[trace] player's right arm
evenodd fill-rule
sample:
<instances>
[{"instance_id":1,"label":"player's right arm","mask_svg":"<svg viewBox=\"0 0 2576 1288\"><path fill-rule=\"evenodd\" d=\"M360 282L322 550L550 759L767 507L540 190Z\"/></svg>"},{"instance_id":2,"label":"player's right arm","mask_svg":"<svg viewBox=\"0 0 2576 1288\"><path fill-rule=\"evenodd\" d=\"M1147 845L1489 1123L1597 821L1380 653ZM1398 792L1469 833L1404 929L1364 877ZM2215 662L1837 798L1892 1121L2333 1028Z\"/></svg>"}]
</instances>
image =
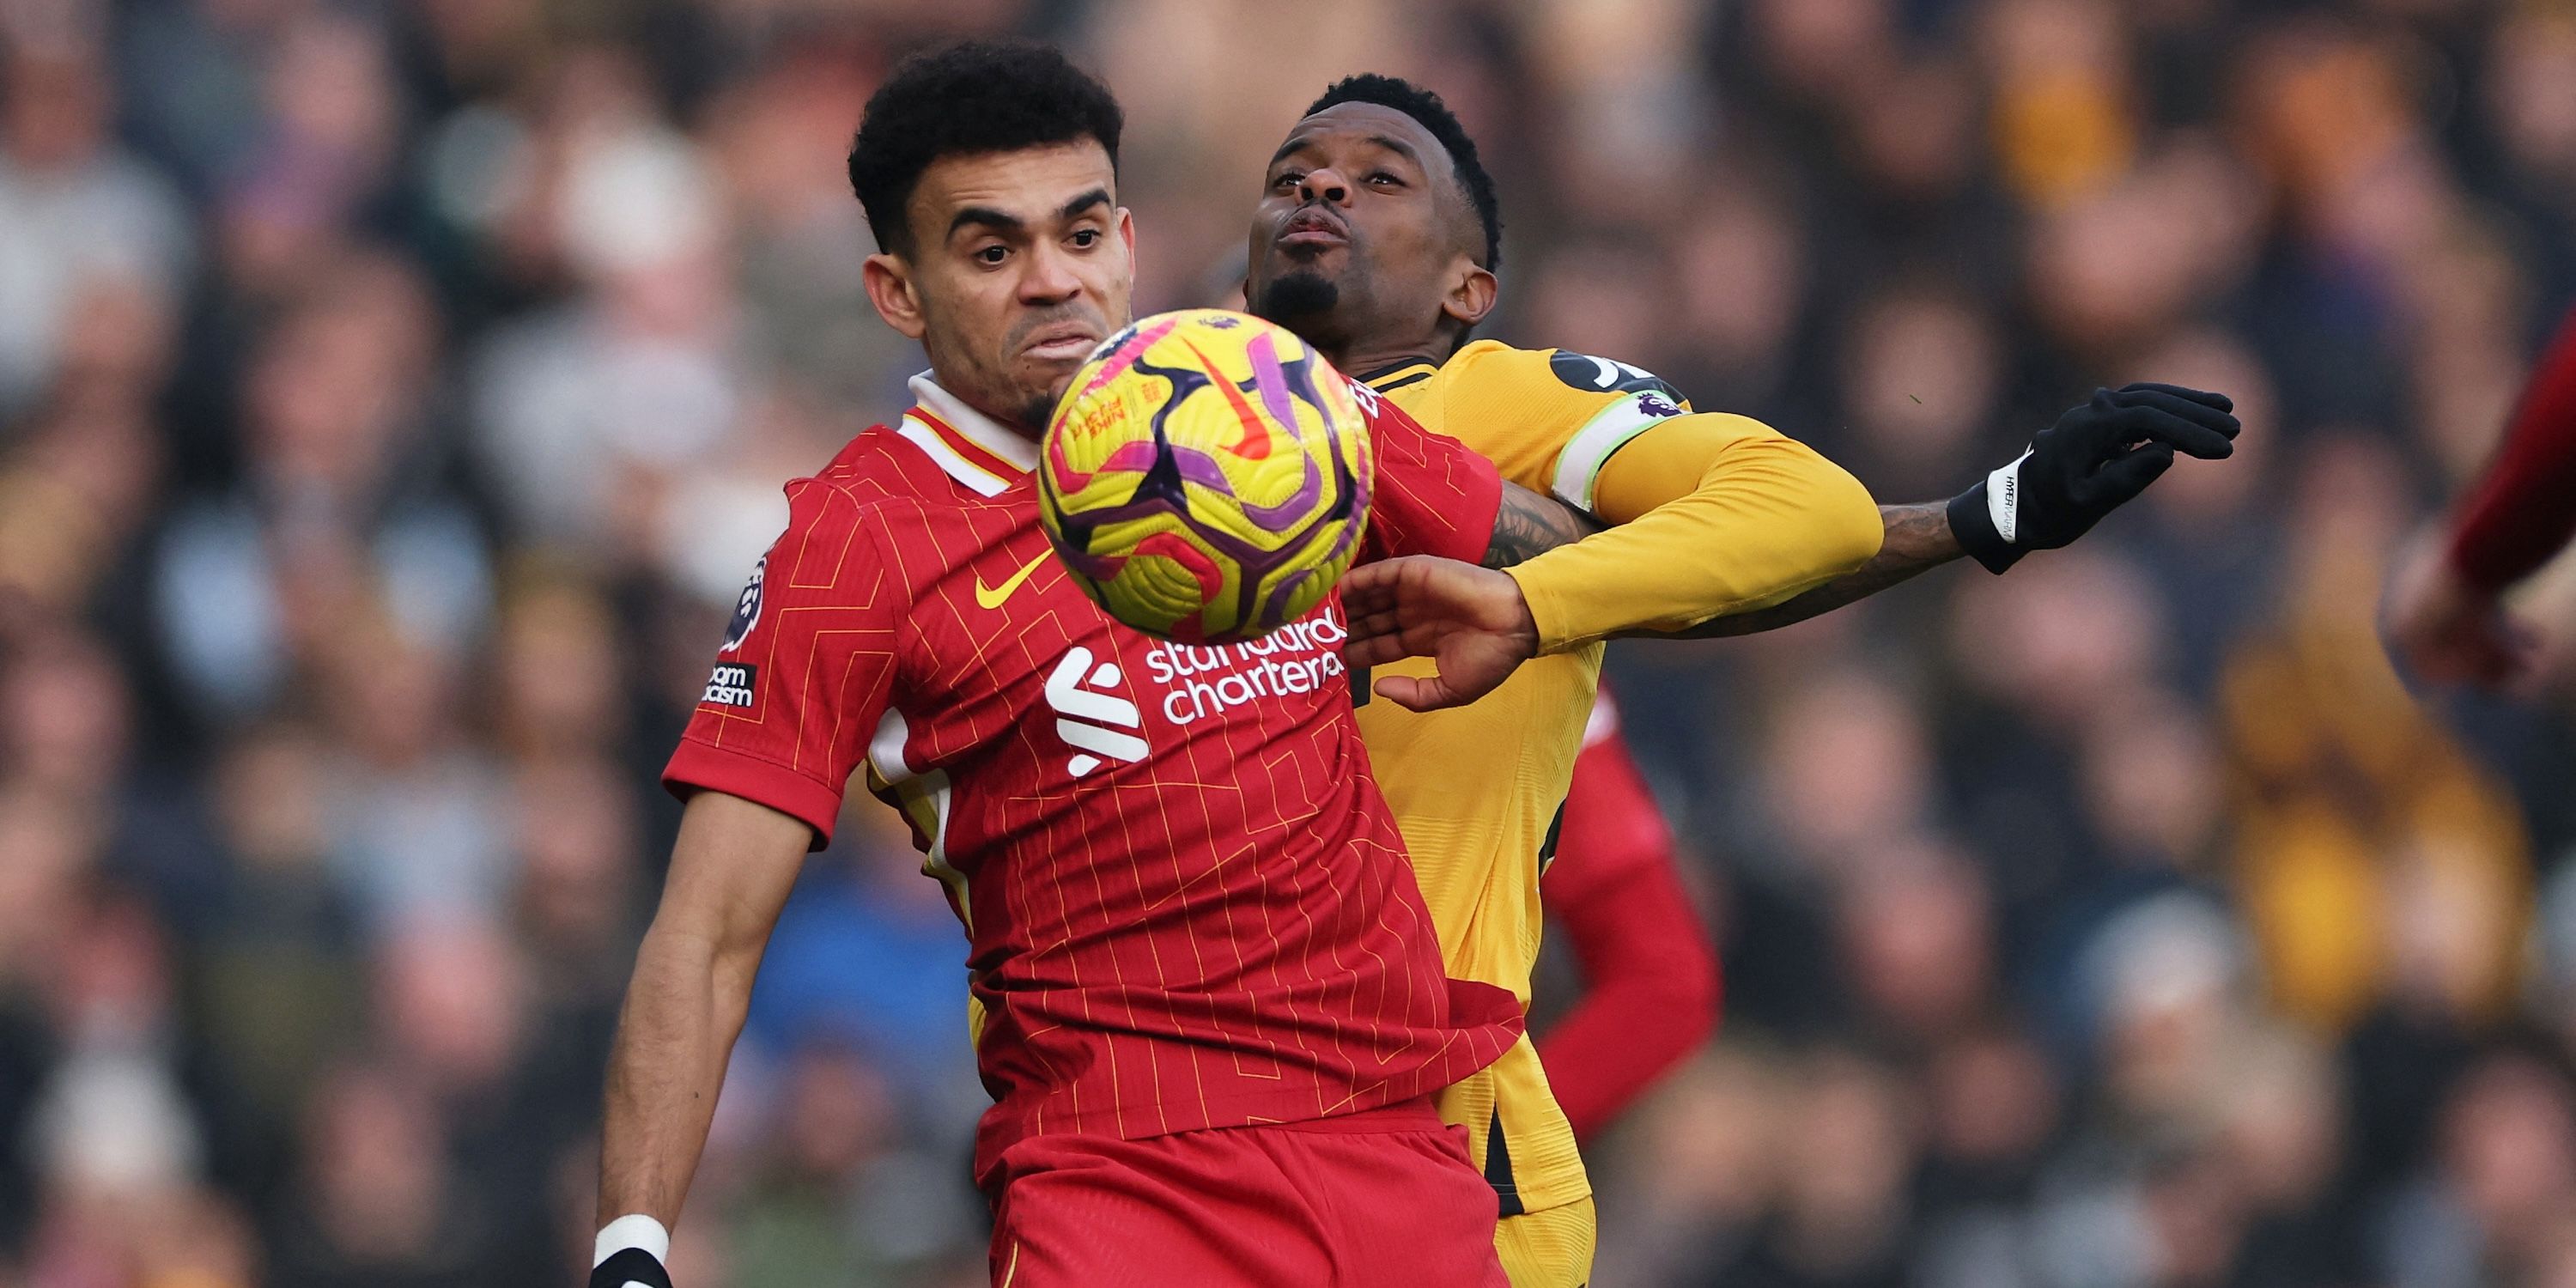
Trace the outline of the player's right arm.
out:
<instances>
[{"instance_id":1,"label":"player's right arm","mask_svg":"<svg viewBox=\"0 0 2576 1288\"><path fill-rule=\"evenodd\" d=\"M704 1143L732 1050L747 1016L752 986L765 946L812 841L813 829L792 816L721 791L694 795L686 807L659 908L641 943L610 1056L606 1082L599 1209L603 1233L595 1254L594 1285L654 1282L630 1248L660 1266Z\"/></svg>"},{"instance_id":2,"label":"player's right arm","mask_svg":"<svg viewBox=\"0 0 2576 1288\"><path fill-rule=\"evenodd\" d=\"M806 853L828 841L848 782L891 701L903 612L887 562L857 500L843 487L819 479L789 484L790 524L757 567L739 602L706 690L663 776L668 787L688 800L660 904L640 947L613 1045L606 1083L594 1288L665 1288L668 1241L703 1146L763 951Z\"/></svg>"},{"instance_id":3,"label":"player's right arm","mask_svg":"<svg viewBox=\"0 0 2576 1288\"><path fill-rule=\"evenodd\" d=\"M2539 568L2576 536L2576 312L2571 312L2532 374L2494 461L2461 504L2447 534L2410 552L2392 581L2388 596L2387 631L2392 650L2428 679L2492 684L2510 678L2528 664L2532 649L2526 630L2504 613L2502 591Z\"/></svg>"}]
</instances>

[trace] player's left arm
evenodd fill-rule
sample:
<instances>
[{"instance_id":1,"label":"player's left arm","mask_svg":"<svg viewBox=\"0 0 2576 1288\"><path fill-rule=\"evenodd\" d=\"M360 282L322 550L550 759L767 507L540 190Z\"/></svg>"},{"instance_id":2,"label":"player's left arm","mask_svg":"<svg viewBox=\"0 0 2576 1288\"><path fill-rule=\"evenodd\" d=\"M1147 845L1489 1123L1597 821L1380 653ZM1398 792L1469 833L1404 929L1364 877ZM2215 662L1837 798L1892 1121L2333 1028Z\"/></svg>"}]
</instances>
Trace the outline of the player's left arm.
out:
<instances>
[{"instance_id":1,"label":"player's left arm","mask_svg":"<svg viewBox=\"0 0 2576 1288\"><path fill-rule=\"evenodd\" d=\"M1999 574L2028 551L2068 545L2168 469L2177 452L2215 460L2229 455L2239 426L2226 396L2167 385L2138 384L2096 394L2035 437L2028 451L1948 503L1879 509L1838 467L1762 425L1740 417L1687 415L1629 429L1607 457L1577 461L1578 492L1594 514L1621 527L1537 557L1499 577L1453 566L1399 561L1356 572L1344 585L1354 633L1348 659L1362 667L1424 654L1440 659L1437 676L1381 679L1376 691L1409 708L1430 709L1471 701L1507 676L1519 657L1617 634L1699 637L1769 630L1842 606L1966 554ZM1835 496L1836 479L1847 485L1863 510ZM1559 461L1560 494L1570 469Z\"/></svg>"},{"instance_id":2,"label":"player's left arm","mask_svg":"<svg viewBox=\"0 0 2576 1288\"><path fill-rule=\"evenodd\" d=\"M1882 529L1875 503L1856 478L1812 449L1748 417L1701 412L1675 416L1636 433L1601 467L1585 501L1608 530L1506 569L1527 602L1542 652L1563 651L1624 631L1683 629L1716 615L1773 603L1854 570L1878 551Z\"/></svg>"},{"instance_id":3,"label":"player's left arm","mask_svg":"<svg viewBox=\"0 0 2576 1288\"><path fill-rule=\"evenodd\" d=\"M1470 702L1500 683L1522 660L1629 631L1682 629L1718 614L1775 602L1852 570L1877 551L1881 533L1875 504L1856 479L1814 451L1749 417L1693 414L1659 380L1634 372L1627 387L1579 387L1548 354L1503 350L1452 398L1451 414L1543 420L1564 430L1536 444L1547 463L1520 462L1517 477L1549 477L1553 500L1615 526L1585 536L1581 519L1553 519L1535 494L1469 512L1497 520L1482 547L1419 550L1467 563L1396 558L1352 569L1341 585L1352 628L1345 659L1362 668L1417 655L1436 659L1434 675L1382 677L1373 691L1411 709L1428 710ZM1426 433L1387 403L1379 433L1379 509L1401 490L1389 485L1390 464L1402 459L1385 445L1419 437L1481 462L1475 451ZM1561 537L1581 537L1520 561L1519 556ZM1362 397L1375 422L1383 398Z\"/></svg>"},{"instance_id":4,"label":"player's left arm","mask_svg":"<svg viewBox=\"0 0 2576 1288\"><path fill-rule=\"evenodd\" d=\"M2181 454L2210 460L2227 458L2240 426L2225 395L2169 385L2140 383L2114 391L2104 389L2035 436L2028 451L1948 502L1881 507L1885 536L1879 552L1857 570L1774 605L1719 617L1666 637L1698 638L1741 635L1771 630L1839 608L1967 555L1999 575L2030 551L2065 547L2147 488Z\"/></svg>"},{"instance_id":5,"label":"player's left arm","mask_svg":"<svg viewBox=\"0 0 2576 1288\"><path fill-rule=\"evenodd\" d=\"M1884 537L1880 551L1859 569L1778 604L1716 618L1665 637L1698 638L1752 634L1785 626L1858 601L1938 566L1972 555L1998 575L2031 550L2062 548L2147 488L2180 453L2207 459L2224 459L2239 428L2226 396L2167 385L2139 384L2097 394L2035 437L2029 451L1950 501L1881 507Z\"/></svg>"},{"instance_id":6,"label":"player's left arm","mask_svg":"<svg viewBox=\"0 0 2576 1288\"><path fill-rule=\"evenodd\" d=\"M1614 445L1572 467L1556 470L1558 500L1589 503L1593 515L1616 526L1496 572L1449 562L1399 559L1352 570L1342 584L1352 632L1345 656L1353 666L1373 666L1412 656L1434 657L1436 674L1380 678L1373 691L1409 709L1428 710L1463 704L1493 689L1523 660L1629 631L1683 629L1715 615L1775 602L1855 569L1877 551L1882 530L1875 504L1856 479L1811 449L1747 417L1688 413L1660 400L1651 412L1612 403L1595 418L1622 431Z\"/></svg>"}]
</instances>

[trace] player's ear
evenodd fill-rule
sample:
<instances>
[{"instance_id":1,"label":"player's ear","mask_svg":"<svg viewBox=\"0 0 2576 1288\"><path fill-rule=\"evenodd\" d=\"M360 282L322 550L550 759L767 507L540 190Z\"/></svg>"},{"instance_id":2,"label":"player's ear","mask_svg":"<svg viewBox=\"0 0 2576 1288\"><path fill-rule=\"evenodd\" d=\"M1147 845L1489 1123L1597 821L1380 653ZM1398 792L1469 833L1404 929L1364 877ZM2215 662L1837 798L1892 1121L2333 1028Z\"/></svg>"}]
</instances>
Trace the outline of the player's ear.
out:
<instances>
[{"instance_id":1,"label":"player's ear","mask_svg":"<svg viewBox=\"0 0 2576 1288\"><path fill-rule=\"evenodd\" d=\"M1475 327L1492 311L1498 296L1498 280L1492 272L1467 260L1461 256L1462 270L1454 280L1443 302L1444 314L1463 328Z\"/></svg>"},{"instance_id":2,"label":"player's ear","mask_svg":"<svg viewBox=\"0 0 2576 1288\"><path fill-rule=\"evenodd\" d=\"M881 251L868 256L863 265L864 286L873 306L888 325L909 339L920 340L927 329L913 281L911 265L897 255Z\"/></svg>"},{"instance_id":3,"label":"player's ear","mask_svg":"<svg viewBox=\"0 0 2576 1288\"><path fill-rule=\"evenodd\" d=\"M1115 298L1110 301L1113 317L1119 320L1116 326L1133 317L1133 292L1136 272L1134 224L1131 211L1124 207L1118 207L1116 221L1116 232L1122 247L1121 261L1115 288Z\"/></svg>"}]
</instances>

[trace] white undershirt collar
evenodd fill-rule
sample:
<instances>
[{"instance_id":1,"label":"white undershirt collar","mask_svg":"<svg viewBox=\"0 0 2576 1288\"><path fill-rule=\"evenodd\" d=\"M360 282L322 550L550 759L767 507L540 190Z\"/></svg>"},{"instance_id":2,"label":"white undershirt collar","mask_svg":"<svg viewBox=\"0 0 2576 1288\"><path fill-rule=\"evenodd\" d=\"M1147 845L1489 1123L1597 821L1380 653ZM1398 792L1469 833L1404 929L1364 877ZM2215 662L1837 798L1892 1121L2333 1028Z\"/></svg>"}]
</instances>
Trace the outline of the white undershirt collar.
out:
<instances>
[{"instance_id":1,"label":"white undershirt collar","mask_svg":"<svg viewBox=\"0 0 2576 1288\"><path fill-rule=\"evenodd\" d=\"M970 406L938 384L931 372L925 371L910 378L908 385L919 404L968 440L1025 473L1033 470L1039 458L1036 443Z\"/></svg>"}]
</instances>

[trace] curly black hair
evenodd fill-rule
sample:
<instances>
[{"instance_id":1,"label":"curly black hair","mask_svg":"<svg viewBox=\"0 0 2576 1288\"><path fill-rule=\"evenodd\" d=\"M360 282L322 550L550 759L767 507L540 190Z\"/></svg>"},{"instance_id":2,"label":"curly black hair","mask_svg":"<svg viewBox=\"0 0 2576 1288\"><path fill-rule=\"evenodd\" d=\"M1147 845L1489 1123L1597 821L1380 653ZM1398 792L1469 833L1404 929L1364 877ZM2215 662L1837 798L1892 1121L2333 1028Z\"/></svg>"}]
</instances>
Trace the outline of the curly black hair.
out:
<instances>
[{"instance_id":1,"label":"curly black hair","mask_svg":"<svg viewBox=\"0 0 2576 1288\"><path fill-rule=\"evenodd\" d=\"M1476 146L1459 120L1436 93L1397 77L1360 73L1335 83L1305 111L1308 116L1342 103L1362 103L1386 107L1405 114L1424 127L1449 154L1459 182L1482 227L1485 269L1499 270L1502 229L1498 200L1492 178L1481 164Z\"/></svg>"},{"instance_id":2,"label":"curly black hair","mask_svg":"<svg viewBox=\"0 0 2576 1288\"><path fill-rule=\"evenodd\" d=\"M879 245L891 253L909 255L913 248L906 207L922 173L942 157L1011 151L1093 138L1104 148L1115 168L1124 114L1109 89L1052 47L1035 43L970 41L919 53L904 60L867 103L848 158L848 177Z\"/></svg>"}]
</instances>

